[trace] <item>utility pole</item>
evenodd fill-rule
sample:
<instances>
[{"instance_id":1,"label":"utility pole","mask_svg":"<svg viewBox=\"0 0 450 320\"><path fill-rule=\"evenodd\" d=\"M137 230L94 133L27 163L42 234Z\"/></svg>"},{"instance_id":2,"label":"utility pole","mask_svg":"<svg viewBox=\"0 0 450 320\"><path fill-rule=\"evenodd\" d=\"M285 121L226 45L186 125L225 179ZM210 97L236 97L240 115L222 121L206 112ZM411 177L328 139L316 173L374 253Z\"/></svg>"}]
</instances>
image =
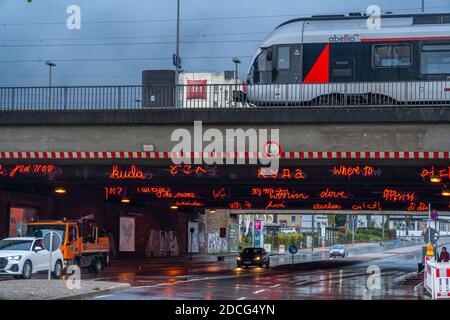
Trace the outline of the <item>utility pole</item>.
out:
<instances>
[{"instance_id":1,"label":"utility pole","mask_svg":"<svg viewBox=\"0 0 450 320\"><path fill-rule=\"evenodd\" d=\"M426 12L425 11L425 0L422 0L422 8L421 6L422 10L422 13Z\"/></svg>"}]
</instances>

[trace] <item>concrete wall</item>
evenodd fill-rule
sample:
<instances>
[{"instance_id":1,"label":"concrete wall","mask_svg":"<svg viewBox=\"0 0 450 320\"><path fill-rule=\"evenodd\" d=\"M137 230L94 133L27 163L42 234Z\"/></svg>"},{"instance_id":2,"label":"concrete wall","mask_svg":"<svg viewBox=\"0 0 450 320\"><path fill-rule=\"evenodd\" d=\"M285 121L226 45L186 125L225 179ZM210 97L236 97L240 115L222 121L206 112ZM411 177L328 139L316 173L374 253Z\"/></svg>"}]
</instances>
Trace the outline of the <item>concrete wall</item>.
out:
<instances>
[{"instance_id":1,"label":"concrete wall","mask_svg":"<svg viewBox=\"0 0 450 320\"><path fill-rule=\"evenodd\" d=\"M446 151L450 150L450 125L444 124L384 124L349 124L345 125L333 124L291 124L275 125L254 125L255 129L280 128L280 143L284 151ZM73 125L67 126L63 125L7 126L0 126L0 151L143 151L142 144L155 144L155 151L171 151L176 143L169 140L174 129L181 128L192 130L193 123L185 125ZM251 126L229 125L220 125L216 127L223 131L228 128L251 128ZM205 130L211 126L203 126Z\"/></svg>"}]
</instances>

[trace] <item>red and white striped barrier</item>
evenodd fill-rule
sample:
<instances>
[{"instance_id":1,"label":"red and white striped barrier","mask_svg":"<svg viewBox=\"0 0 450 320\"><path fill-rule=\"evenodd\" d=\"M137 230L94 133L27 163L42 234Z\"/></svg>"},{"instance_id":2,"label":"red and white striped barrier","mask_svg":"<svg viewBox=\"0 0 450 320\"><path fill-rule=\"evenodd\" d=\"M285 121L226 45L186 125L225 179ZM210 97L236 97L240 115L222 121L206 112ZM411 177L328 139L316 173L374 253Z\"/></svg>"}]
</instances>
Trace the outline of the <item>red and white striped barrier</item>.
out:
<instances>
[{"instance_id":1,"label":"red and white striped barrier","mask_svg":"<svg viewBox=\"0 0 450 320\"><path fill-rule=\"evenodd\" d=\"M75 152L8 152L4 151L0 153L0 159L177 159L188 158L193 159L198 158L221 159L255 159L268 158L267 154L260 152L220 152L214 153L192 152L134 152L126 151L104 152L85 152L81 151ZM271 156L271 158L276 158L288 160L291 159L305 159L309 160L320 159L436 159L450 159L450 152L359 152L311 152L304 151L300 152L281 152L279 156Z\"/></svg>"},{"instance_id":2,"label":"red and white striped barrier","mask_svg":"<svg viewBox=\"0 0 450 320\"><path fill-rule=\"evenodd\" d=\"M424 286L434 300L439 299L450 299L450 263L439 263L433 260L426 261L424 276Z\"/></svg>"}]
</instances>

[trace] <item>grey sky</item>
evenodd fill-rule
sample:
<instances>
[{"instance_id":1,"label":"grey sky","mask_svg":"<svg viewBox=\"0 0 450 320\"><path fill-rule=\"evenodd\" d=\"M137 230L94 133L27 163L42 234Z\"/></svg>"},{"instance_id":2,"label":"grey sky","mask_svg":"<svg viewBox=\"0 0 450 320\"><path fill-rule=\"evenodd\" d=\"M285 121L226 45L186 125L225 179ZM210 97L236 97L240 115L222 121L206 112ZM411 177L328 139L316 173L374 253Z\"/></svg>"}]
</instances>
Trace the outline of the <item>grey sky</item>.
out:
<instances>
[{"instance_id":1,"label":"grey sky","mask_svg":"<svg viewBox=\"0 0 450 320\"><path fill-rule=\"evenodd\" d=\"M139 84L142 69L172 69L172 55L175 51L176 0L34 0L31 4L24 0L0 0L0 86L39 86L47 84L48 70L43 61L50 59L58 62L54 74L54 85ZM181 53L184 68L188 71L220 71L233 69L231 56L240 56L243 61L240 74L246 74L250 60L263 38L280 23L295 17L316 14L343 13L355 11L364 12L370 4L379 4L382 10L397 13L419 12L422 0L348 0L344 1L328 0L282 0L182 0ZM65 9L74 3L82 8L82 30L67 30L65 23L68 16ZM450 12L450 0L426 0L426 12ZM97 61L75 61L87 59Z\"/></svg>"}]
</instances>

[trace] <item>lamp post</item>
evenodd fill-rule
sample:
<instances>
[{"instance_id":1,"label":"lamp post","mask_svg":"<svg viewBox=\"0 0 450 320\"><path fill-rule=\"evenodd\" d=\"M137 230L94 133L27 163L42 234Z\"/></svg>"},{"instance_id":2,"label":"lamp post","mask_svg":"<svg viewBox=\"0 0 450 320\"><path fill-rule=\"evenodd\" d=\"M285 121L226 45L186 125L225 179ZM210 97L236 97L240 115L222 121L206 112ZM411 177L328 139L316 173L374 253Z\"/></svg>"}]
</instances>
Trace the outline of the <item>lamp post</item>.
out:
<instances>
[{"instance_id":1,"label":"lamp post","mask_svg":"<svg viewBox=\"0 0 450 320\"><path fill-rule=\"evenodd\" d=\"M422 10L422 13L426 12L425 11L425 0L422 0L422 8L421 6Z\"/></svg>"},{"instance_id":2,"label":"lamp post","mask_svg":"<svg viewBox=\"0 0 450 320\"><path fill-rule=\"evenodd\" d=\"M175 80L175 84L178 85L179 79L178 80L180 70L179 69L179 64L180 44L180 0L177 0L177 22L176 41L176 61L175 59L176 65L175 75L176 74Z\"/></svg>"},{"instance_id":3,"label":"lamp post","mask_svg":"<svg viewBox=\"0 0 450 320\"><path fill-rule=\"evenodd\" d=\"M175 88L174 92L175 96L175 107L178 107L179 103L178 99L179 97L179 93L178 95L179 90L178 85L179 85L180 61L179 54L180 56L180 0L177 0L177 15L176 46L175 69Z\"/></svg>"},{"instance_id":4,"label":"lamp post","mask_svg":"<svg viewBox=\"0 0 450 320\"><path fill-rule=\"evenodd\" d=\"M49 80L48 97L48 106L50 110L51 104L51 100L52 82L52 68L57 66L56 65L54 62L50 61L46 61L45 63L49 68Z\"/></svg>"},{"instance_id":5,"label":"lamp post","mask_svg":"<svg viewBox=\"0 0 450 320\"><path fill-rule=\"evenodd\" d=\"M237 107L237 101L238 83L238 77L239 79L238 72L238 67L241 62L242 61L238 58L236 57L232 59L232 60L235 65L235 98L235 107Z\"/></svg>"}]
</instances>

